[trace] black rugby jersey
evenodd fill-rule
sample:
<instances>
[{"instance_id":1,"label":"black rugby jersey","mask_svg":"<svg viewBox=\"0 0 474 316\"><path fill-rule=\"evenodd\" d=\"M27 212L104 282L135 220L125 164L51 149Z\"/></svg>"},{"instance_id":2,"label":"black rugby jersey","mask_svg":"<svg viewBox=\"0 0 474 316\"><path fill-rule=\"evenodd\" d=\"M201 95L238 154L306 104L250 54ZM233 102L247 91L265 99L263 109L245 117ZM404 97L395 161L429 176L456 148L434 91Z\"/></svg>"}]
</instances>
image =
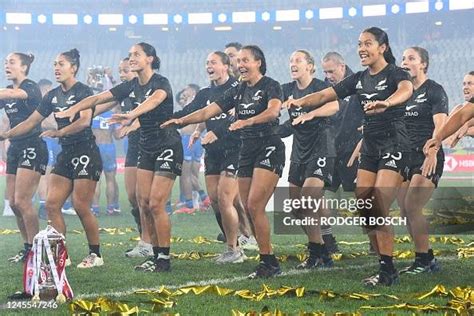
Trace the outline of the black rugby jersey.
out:
<instances>
[{"instance_id":1,"label":"black rugby jersey","mask_svg":"<svg viewBox=\"0 0 474 316\"><path fill-rule=\"evenodd\" d=\"M268 107L268 102L272 99L277 99L282 101L283 96L280 84L276 81L269 77L263 76L253 87L247 86L247 82L240 82L238 86L228 90L220 97L215 101L221 108L224 113L233 108L236 110L236 120L245 120L256 116L265 111ZM276 118L269 122L254 125L246 127L240 130L240 136L243 140L263 137L275 135L279 120Z\"/></svg>"},{"instance_id":2,"label":"black rugby jersey","mask_svg":"<svg viewBox=\"0 0 474 316\"><path fill-rule=\"evenodd\" d=\"M372 115L368 115L364 114L363 135L364 140L362 146L361 153L371 156L379 156L389 152L405 152L410 150L410 145L404 121L405 111L405 104L401 104L387 109L384 112ZM383 101L390 97L398 88L398 84L404 80L410 80L410 75L403 69L392 64L388 64L385 68L375 75L371 75L368 69L356 73L346 78L335 86L334 89L339 99L343 99L348 96L357 95L358 100L362 108L368 103L374 101Z\"/></svg>"},{"instance_id":3,"label":"black rugby jersey","mask_svg":"<svg viewBox=\"0 0 474 316\"><path fill-rule=\"evenodd\" d=\"M37 84L33 81L29 79L24 79L19 86L19 88L27 93L27 99L6 99L0 100L0 109L4 109L10 121L10 128L13 128L28 118L35 110L41 102L42 98L41 92ZM26 134L16 137L10 139L11 142L23 141L31 138L38 137L41 132L41 126L36 126ZM13 89L13 85L9 85L6 89Z\"/></svg>"},{"instance_id":4,"label":"black rugby jersey","mask_svg":"<svg viewBox=\"0 0 474 316\"><path fill-rule=\"evenodd\" d=\"M86 85L80 82L76 82L68 91L64 91L61 86L59 86L50 91L46 94L37 110L42 116L46 118L53 112L61 112L66 110L93 94L92 89ZM95 139L91 129L92 119L89 126L77 133L61 137L59 141L63 145L69 145L89 141L94 141ZM59 118L55 117L59 130L71 124L69 118ZM77 113L73 121L79 120L80 113Z\"/></svg>"},{"instance_id":5,"label":"black rugby jersey","mask_svg":"<svg viewBox=\"0 0 474 316\"><path fill-rule=\"evenodd\" d=\"M156 73L154 73L148 82L144 85L140 85L138 77L130 81L124 82L111 89L110 91L116 100L121 102L128 98L131 100L133 109L141 104L157 90L162 90L166 92L166 97L164 101L152 110L139 116L140 128L140 137L139 144L142 150L146 149L151 152L156 149L161 145L166 144L170 141L174 143L174 139L168 139L165 129L161 129L160 125L171 118L173 113L173 95L170 83L167 78ZM176 130L176 127L170 127L169 130Z\"/></svg>"},{"instance_id":6,"label":"black rugby jersey","mask_svg":"<svg viewBox=\"0 0 474 316\"><path fill-rule=\"evenodd\" d=\"M335 137L334 114L333 116L316 118L299 125L293 126L293 134L294 136L290 161L297 163L307 163L312 156L335 157ZM309 94L323 90L328 87L328 84L314 77L309 86L304 89L300 90L297 85L296 80L282 85L283 95L284 100L301 98ZM316 108L310 106L306 107L292 107L288 109L289 116L291 121L302 115L312 111Z\"/></svg>"},{"instance_id":7,"label":"black rugby jersey","mask_svg":"<svg viewBox=\"0 0 474 316\"><path fill-rule=\"evenodd\" d=\"M414 92L409 101L407 101L405 109L405 120L409 137L414 150L421 150L428 139L431 139L435 126L434 127L433 115L441 113L448 114L448 98L444 88L433 80L428 79L417 89Z\"/></svg>"},{"instance_id":8,"label":"black rugby jersey","mask_svg":"<svg viewBox=\"0 0 474 316\"><path fill-rule=\"evenodd\" d=\"M133 104L130 98L126 98L121 102L120 103L120 107L121 113L128 113L134 109ZM127 135L129 143L136 144L138 144L140 136L139 132L139 128L138 130L132 132Z\"/></svg>"},{"instance_id":9,"label":"black rugby jersey","mask_svg":"<svg viewBox=\"0 0 474 316\"><path fill-rule=\"evenodd\" d=\"M207 131L213 131L218 138L215 142L203 146L209 151L219 151L226 148L234 148L240 144L240 140L237 132L232 132L228 129L230 125L236 119L227 112L223 112L211 118L205 122ZM200 90L192 101L182 110L174 113L172 117L180 118L205 107L215 101L220 97L228 90L236 87L239 83L235 78L231 77L223 84L219 85L211 84L211 85Z\"/></svg>"}]
</instances>

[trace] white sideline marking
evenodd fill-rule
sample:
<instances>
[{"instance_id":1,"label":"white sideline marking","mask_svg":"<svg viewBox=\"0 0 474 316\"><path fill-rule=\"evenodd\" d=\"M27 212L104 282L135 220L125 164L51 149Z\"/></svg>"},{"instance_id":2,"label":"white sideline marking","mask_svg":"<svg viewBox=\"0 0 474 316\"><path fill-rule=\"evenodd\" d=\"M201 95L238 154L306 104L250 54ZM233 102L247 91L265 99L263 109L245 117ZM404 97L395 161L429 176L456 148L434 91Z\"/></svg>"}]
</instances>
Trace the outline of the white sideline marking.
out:
<instances>
[{"instance_id":1,"label":"white sideline marking","mask_svg":"<svg viewBox=\"0 0 474 316\"><path fill-rule=\"evenodd\" d=\"M198 281L192 281L179 285L164 285L165 288L170 289L177 289L185 287L215 285L226 284L249 280L246 276L240 276L238 277L219 279L214 279ZM376 266L379 264L375 262L369 264L349 266L350 267L334 267L329 269L313 270L299 270L293 269L283 273L278 277L304 274L309 273L314 273L335 271L348 270L358 270ZM158 290L161 286L160 287L150 288L133 288L127 291L120 291L101 293L80 294L75 297L75 299L93 298L101 296L110 297L121 297L133 294L136 290ZM449 257L441 257L439 258L441 262L459 260L456 256Z\"/></svg>"}]
</instances>

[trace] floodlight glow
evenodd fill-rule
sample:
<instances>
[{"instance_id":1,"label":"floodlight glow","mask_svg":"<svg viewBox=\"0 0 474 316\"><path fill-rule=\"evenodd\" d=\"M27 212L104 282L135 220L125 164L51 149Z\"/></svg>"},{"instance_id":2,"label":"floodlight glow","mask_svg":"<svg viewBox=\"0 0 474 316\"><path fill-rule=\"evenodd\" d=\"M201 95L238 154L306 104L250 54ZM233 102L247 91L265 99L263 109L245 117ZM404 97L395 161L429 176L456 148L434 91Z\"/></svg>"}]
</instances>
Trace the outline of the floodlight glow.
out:
<instances>
[{"instance_id":1,"label":"floodlight glow","mask_svg":"<svg viewBox=\"0 0 474 316\"><path fill-rule=\"evenodd\" d=\"M400 6L398 4L394 4L391 8L391 12L394 14L398 14L400 11Z\"/></svg>"},{"instance_id":2,"label":"floodlight glow","mask_svg":"<svg viewBox=\"0 0 474 316\"><path fill-rule=\"evenodd\" d=\"M6 23L9 24L32 24L32 17L31 13L6 13Z\"/></svg>"},{"instance_id":3,"label":"floodlight glow","mask_svg":"<svg viewBox=\"0 0 474 316\"><path fill-rule=\"evenodd\" d=\"M353 17L357 15L357 9L353 7L351 7L348 11L349 16Z\"/></svg>"},{"instance_id":4,"label":"floodlight glow","mask_svg":"<svg viewBox=\"0 0 474 316\"><path fill-rule=\"evenodd\" d=\"M62 14L52 14L52 21L53 25L77 25L78 23L78 15L76 14L66 14L60 13Z\"/></svg>"},{"instance_id":5,"label":"floodlight glow","mask_svg":"<svg viewBox=\"0 0 474 316\"><path fill-rule=\"evenodd\" d=\"M143 21L144 25L164 25L168 24L168 14L165 14L159 13L157 14L144 14L143 17Z\"/></svg>"},{"instance_id":6,"label":"floodlight glow","mask_svg":"<svg viewBox=\"0 0 474 316\"><path fill-rule=\"evenodd\" d=\"M123 20L124 22L123 15L121 14L99 14L98 17L98 24L101 25L123 25Z\"/></svg>"},{"instance_id":7,"label":"floodlight glow","mask_svg":"<svg viewBox=\"0 0 474 316\"><path fill-rule=\"evenodd\" d=\"M129 23L132 24L136 24L138 21L138 19L136 15L130 15L128 18Z\"/></svg>"},{"instance_id":8,"label":"floodlight glow","mask_svg":"<svg viewBox=\"0 0 474 316\"><path fill-rule=\"evenodd\" d=\"M282 30L282 27L280 26L275 26L274 25L273 30L277 31Z\"/></svg>"},{"instance_id":9,"label":"floodlight glow","mask_svg":"<svg viewBox=\"0 0 474 316\"><path fill-rule=\"evenodd\" d=\"M275 19L277 21L287 22L290 21L299 21L300 19L300 11L298 10L276 10Z\"/></svg>"},{"instance_id":10,"label":"floodlight glow","mask_svg":"<svg viewBox=\"0 0 474 316\"><path fill-rule=\"evenodd\" d=\"M262 20L265 22L269 21L271 16L269 12L265 11L267 12L263 12L261 16Z\"/></svg>"},{"instance_id":11,"label":"floodlight glow","mask_svg":"<svg viewBox=\"0 0 474 316\"><path fill-rule=\"evenodd\" d=\"M218 15L218 21L222 23L226 22L227 20L227 15L223 13L222 13Z\"/></svg>"},{"instance_id":12,"label":"floodlight glow","mask_svg":"<svg viewBox=\"0 0 474 316\"><path fill-rule=\"evenodd\" d=\"M43 24L47 22L47 17L43 14L42 14L37 17L38 23Z\"/></svg>"},{"instance_id":13,"label":"floodlight glow","mask_svg":"<svg viewBox=\"0 0 474 316\"><path fill-rule=\"evenodd\" d=\"M314 18L314 14L313 10L307 10L305 13L305 18L308 19L312 19Z\"/></svg>"},{"instance_id":14,"label":"floodlight glow","mask_svg":"<svg viewBox=\"0 0 474 316\"><path fill-rule=\"evenodd\" d=\"M233 12L232 15L232 22L235 23L251 23L256 22L256 12L254 11L246 11L244 12Z\"/></svg>"},{"instance_id":15,"label":"floodlight glow","mask_svg":"<svg viewBox=\"0 0 474 316\"><path fill-rule=\"evenodd\" d=\"M405 11L407 14L420 13L424 13L429 12L429 2L427 1L423 1L425 2L407 2L405 7Z\"/></svg>"},{"instance_id":16,"label":"floodlight glow","mask_svg":"<svg viewBox=\"0 0 474 316\"><path fill-rule=\"evenodd\" d=\"M385 4L382 4L378 5L364 5L362 9L362 14L364 17L381 16L385 16L386 14L386 6Z\"/></svg>"},{"instance_id":17,"label":"floodlight glow","mask_svg":"<svg viewBox=\"0 0 474 316\"><path fill-rule=\"evenodd\" d=\"M212 13L189 13L188 16L188 23L191 24L212 24L213 22L213 18Z\"/></svg>"},{"instance_id":18,"label":"floodlight glow","mask_svg":"<svg viewBox=\"0 0 474 316\"><path fill-rule=\"evenodd\" d=\"M83 19L84 23L87 24L91 24L93 20L92 16L90 15L85 15Z\"/></svg>"},{"instance_id":19,"label":"floodlight glow","mask_svg":"<svg viewBox=\"0 0 474 316\"><path fill-rule=\"evenodd\" d=\"M321 20L328 19L338 19L343 18L343 8L341 7L334 7L330 8L321 8L319 11L319 17Z\"/></svg>"},{"instance_id":20,"label":"floodlight glow","mask_svg":"<svg viewBox=\"0 0 474 316\"><path fill-rule=\"evenodd\" d=\"M438 0L435 4L435 9L438 11L442 10L444 6L442 1L440 1Z\"/></svg>"},{"instance_id":21,"label":"floodlight glow","mask_svg":"<svg viewBox=\"0 0 474 316\"><path fill-rule=\"evenodd\" d=\"M173 18L173 21L178 24L182 23L183 22L183 18L180 14L176 14Z\"/></svg>"}]
</instances>

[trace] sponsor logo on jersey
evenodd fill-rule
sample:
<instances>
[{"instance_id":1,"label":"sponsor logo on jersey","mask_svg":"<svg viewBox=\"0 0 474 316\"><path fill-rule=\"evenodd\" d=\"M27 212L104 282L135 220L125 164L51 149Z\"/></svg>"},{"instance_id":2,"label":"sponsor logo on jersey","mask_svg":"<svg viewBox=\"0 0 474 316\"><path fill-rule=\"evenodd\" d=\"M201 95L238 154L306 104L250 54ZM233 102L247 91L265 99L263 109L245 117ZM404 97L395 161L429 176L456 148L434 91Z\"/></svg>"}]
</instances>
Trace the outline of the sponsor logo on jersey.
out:
<instances>
[{"instance_id":1,"label":"sponsor logo on jersey","mask_svg":"<svg viewBox=\"0 0 474 316\"><path fill-rule=\"evenodd\" d=\"M21 166L24 166L31 167L31 164L29 160L24 160L21 164Z\"/></svg>"},{"instance_id":2,"label":"sponsor logo on jersey","mask_svg":"<svg viewBox=\"0 0 474 316\"><path fill-rule=\"evenodd\" d=\"M360 94L363 96L368 100L370 100L374 97L378 95L378 93L368 94L364 93Z\"/></svg>"},{"instance_id":3,"label":"sponsor logo on jersey","mask_svg":"<svg viewBox=\"0 0 474 316\"><path fill-rule=\"evenodd\" d=\"M386 89L388 85L386 85L387 80L386 78L382 80L375 86L375 89L379 91L384 91Z\"/></svg>"},{"instance_id":4,"label":"sponsor logo on jersey","mask_svg":"<svg viewBox=\"0 0 474 316\"><path fill-rule=\"evenodd\" d=\"M355 88L358 89L363 89L360 79L357 83Z\"/></svg>"},{"instance_id":5,"label":"sponsor logo on jersey","mask_svg":"<svg viewBox=\"0 0 474 316\"><path fill-rule=\"evenodd\" d=\"M260 164L268 167L271 167L271 164L270 159L266 159L262 161L261 160Z\"/></svg>"},{"instance_id":6,"label":"sponsor logo on jersey","mask_svg":"<svg viewBox=\"0 0 474 316\"><path fill-rule=\"evenodd\" d=\"M397 167L396 163L394 159L393 159L389 161L384 165L386 166L394 168L398 168Z\"/></svg>"},{"instance_id":7,"label":"sponsor logo on jersey","mask_svg":"<svg viewBox=\"0 0 474 316\"><path fill-rule=\"evenodd\" d=\"M87 176L89 175L87 171L88 170L82 169L83 170L79 171L78 176Z\"/></svg>"},{"instance_id":8,"label":"sponsor logo on jersey","mask_svg":"<svg viewBox=\"0 0 474 316\"><path fill-rule=\"evenodd\" d=\"M57 104L58 103L57 98L55 95L52 99L51 103L53 104Z\"/></svg>"},{"instance_id":9,"label":"sponsor logo on jersey","mask_svg":"<svg viewBox=\"0 0 474 316\"><path fill-rule=\"evenodd\" d=\"M56 106L55 108L56 112L60 112L64 111L68 109L68 107L62 107Z\"/></svg>"},{"instance_id":10,"label":"sponsor logo on jersey","mask_svg":"<svg viewBox=\"0 0 474 316\"><path fill-rule=\"evenodd\" d=\"M415 105L406 106L406 110L405 115L407 117L416 117L420 114L416 111L411 111L417 107L416 103Z\"/></svg>"},{"instance_id":11,"label":"sponsor logo on jersey","mask_svg":"<svg viewBox=\"0 0 474 316\"><path fill-rule=\"evenodd\" d=\"M163 169L170 170L171 168L168 162L163 162L165 163L161 164L160 169Z\"/></svg>"},{"instance_id":12,"label":"sponsor logo on jersey","mask_svg":"<svg viewBox=\"0 0 474 316\"><path fill-rule=\"evenodd\" d=\"M244 109L239 110L239 114L241 115L256 114L255 109L250 109L248 108L255 104L252 102L253 103L244 104L246 103L241 103L240 106Z\"/></svg>"},{"instance_id":13,"label":"sponsor logo on jersey","mask_svg":"<svg viewBox=\"0 0 474 316\"><path fill-rule=\"evenodd\" d=\"M130 98L135 98L135 94L133 90L129 95Z\"/></svg>"},{"instance_id":14,"label":"sponsor logo on jersey","mask_svg":"<svg viewBox=\"0 0 474 316\"><path fill-rule=\"evenodd\" d=\"M312 174L315 175L323 176L321 168L319 168Z\"/></svg>"},{"instance_id":15,"label":"sponsor logo on jersey","mask_svg":"<svg viewBox=\"0 0 474 316\"><path fill-rule=\"evenodd\" d=\"M10 109L17 104L15 103L17 102L13 102L11 103L7 103L4 105Z\"/></svg>"}]
</instances>

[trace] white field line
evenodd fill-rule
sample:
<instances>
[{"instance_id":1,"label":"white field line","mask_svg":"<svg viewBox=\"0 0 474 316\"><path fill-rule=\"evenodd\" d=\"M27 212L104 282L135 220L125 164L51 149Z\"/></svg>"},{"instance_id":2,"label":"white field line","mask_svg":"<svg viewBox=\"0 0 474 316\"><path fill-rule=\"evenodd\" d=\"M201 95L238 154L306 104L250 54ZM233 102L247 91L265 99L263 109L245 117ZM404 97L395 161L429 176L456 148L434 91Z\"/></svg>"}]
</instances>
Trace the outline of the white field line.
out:
<instances>
[{"instance_id":1,"label":"white field line","mask_svg":"<svg viewBox=\"0 0 474 316\"><path fill-rule=\"evenodd\" d=\"M247 276L238 276L238 277L218 279L211 279L199 281L192 281L179 285L162 285L166 288L172 290L186 287L229 284L248 280ZM334 271L353 270L359 270L372 267L375 267L379 264L375 262L362 265L357 265L342 267L336 267L328 269L314 270L299 270L293 269L282 273L279 277L285 276L300 275L308 273L322 273ZM147 290L154 291L158 290L161 286L160 287L148 288L132 288L126 291L117 291L101 293L95 293L81 294L76 296L75 299L82 299L93 298L101 296L110 297L122 297L130 295L139 290ZM456 256L451 256L449 257L444 257L438 258L441 262L459 260Z\"/></svg>"}]
</instances>

